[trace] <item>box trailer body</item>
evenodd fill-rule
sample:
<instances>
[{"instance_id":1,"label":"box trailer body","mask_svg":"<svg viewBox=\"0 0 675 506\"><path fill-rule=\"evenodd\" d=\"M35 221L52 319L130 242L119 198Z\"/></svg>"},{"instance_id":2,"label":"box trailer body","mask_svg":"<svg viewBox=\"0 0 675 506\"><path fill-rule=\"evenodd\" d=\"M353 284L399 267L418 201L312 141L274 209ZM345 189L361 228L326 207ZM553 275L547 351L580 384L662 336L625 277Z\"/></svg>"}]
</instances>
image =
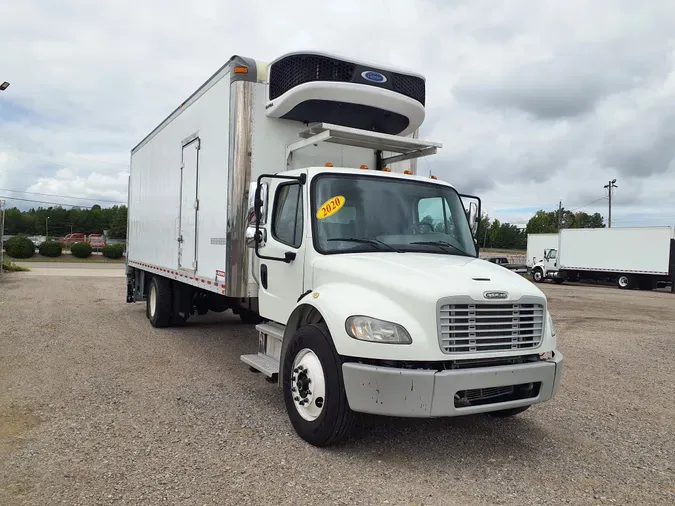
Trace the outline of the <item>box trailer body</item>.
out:
<instances>
[{"instance_id":1,"label":"box trailer body","mask_svg":"<svg viewBox=\"0 0 675 506\"><path fill-rule=\"evenodd\" d=\"M298 434L309 443L322 447L346 438L355 412L414 417L456 416L486 412L507 417L553 397L560 383L563 357L556 345L556 333L544 294L531 283L501 267L479 259L475 235L481 208L479 197L460 195L450 183L416 174L416 158L433 155L442 144L418 138L425 113L425 79L418 74L313 52L296 52L267 63L239 56L234 56L132 150L130 163L127 268L127 303L146 301L146 316L154 328L186 325L193 315L231 310L247 322L256 324L257 342L241 361L281 387L289 418Z\"/></svg>"},{"instance_id":2,"label":"box trailer body","mask_svg":"<svg viewBox=\"0 0 675 506\"><path fill-rule=\"evenodd\" d=\"M675 227L642 227L575 229L564 229L558 234L558 247L547 249L547 257L537 264L538 275L535 279L540 280L547 277L558 281L591 279L600 280L610 280L617 283L618 288L639 288L645 290L652 289L672 282L675 271Z\"/></svg>"},{"instance_id":3,"label":"box trailer body","mask_svg":"<svg viewBox=\"0 0 675 506\"><path fill-rule=\"evenodd\" d=\"M529 271L538 261L543 260L544 251L548 249L553 249L558 247L558 233L532 233L527 235L527 253L526 264Z\"/></svg>"}]
</instances>

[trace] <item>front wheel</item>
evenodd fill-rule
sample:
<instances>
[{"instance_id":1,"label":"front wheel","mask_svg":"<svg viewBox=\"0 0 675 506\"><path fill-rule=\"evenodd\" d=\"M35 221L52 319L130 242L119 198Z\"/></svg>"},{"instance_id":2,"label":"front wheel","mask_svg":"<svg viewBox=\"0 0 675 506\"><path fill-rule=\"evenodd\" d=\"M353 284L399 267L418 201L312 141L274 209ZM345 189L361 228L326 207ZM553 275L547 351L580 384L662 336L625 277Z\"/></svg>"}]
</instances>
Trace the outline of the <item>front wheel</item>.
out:
<instances>
[{"instance_id":1,"label":"front wheel","mask_svg":"<svg viewBox=\"0 0 675 506\"><path fill-rule=\"evenodd\" d=\"M540 269L534 269L532 273L532 277L535 282L539 283L543 282L544 278L543 271Z\"/></svg>"},{"instance_id":2,"label":"front wheel","mask_svg":"<svg viewBox=\"0 0 675 506\"><path fill-rule=\"evenodd\" d=\"M283 396L289 418L296 432L303 440L317 447L329 446L344 440L349 434L354 424L355 415L348 405L343 382L341 362L335 350L327 326L320 324L310 324L299 328L291 338L283 361Z\"/></svg>"}]
</instances>

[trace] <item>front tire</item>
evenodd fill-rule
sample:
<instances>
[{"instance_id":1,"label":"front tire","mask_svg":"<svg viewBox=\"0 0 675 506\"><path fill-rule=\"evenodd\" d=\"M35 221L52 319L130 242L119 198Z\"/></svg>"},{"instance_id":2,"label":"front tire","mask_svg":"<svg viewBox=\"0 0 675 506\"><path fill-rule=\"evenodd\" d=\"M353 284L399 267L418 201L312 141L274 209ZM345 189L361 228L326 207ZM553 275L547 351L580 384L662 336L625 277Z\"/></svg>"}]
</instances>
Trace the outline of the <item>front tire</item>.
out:
<instances>
[{"instance_id":1,"label":"front tire","mask_svg":"<svg viewBox=\"0 0 675 506\"><path fill-rule=\"evenodd\" d=\"M534 269L532 272L532 276L533 280L537 283L541 283L544 281L544 277L543 270L539 269Z\"/></svg>"},{"instance_id":2,"label":"front tire","mask_svg":"<svg viewBox=\"0 0 675 506\"><path fill-rule=\"evenodd\" d=\"M322 324L308 324L298 329L290 339L283 363L283 394L287 412L292 425L299 436L313 446L322 447L333 445L342 441L348 436L354 426L355 414L348 405L343 380L341 362L335 350L327 327Z\"/></svg>"}]
</instances>

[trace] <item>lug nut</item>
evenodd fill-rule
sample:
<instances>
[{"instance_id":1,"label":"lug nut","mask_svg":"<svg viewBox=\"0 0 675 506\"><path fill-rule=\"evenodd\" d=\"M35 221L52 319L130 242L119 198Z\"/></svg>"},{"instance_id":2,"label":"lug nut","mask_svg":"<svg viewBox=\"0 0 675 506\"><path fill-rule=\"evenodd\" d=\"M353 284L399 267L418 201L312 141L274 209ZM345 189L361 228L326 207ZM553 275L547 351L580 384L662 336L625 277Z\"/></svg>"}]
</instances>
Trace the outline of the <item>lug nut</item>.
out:
<instances>
[{"instance_id":1,"label":"lug nut","mask_svg":"<svg viewBox=\"0 0 675 506\"><path fill-rule=\"evenodd\" d=\"M300 398L297 396L295 396L294 399L296 401L300 401Z\"/></svg>"}]
</instances>

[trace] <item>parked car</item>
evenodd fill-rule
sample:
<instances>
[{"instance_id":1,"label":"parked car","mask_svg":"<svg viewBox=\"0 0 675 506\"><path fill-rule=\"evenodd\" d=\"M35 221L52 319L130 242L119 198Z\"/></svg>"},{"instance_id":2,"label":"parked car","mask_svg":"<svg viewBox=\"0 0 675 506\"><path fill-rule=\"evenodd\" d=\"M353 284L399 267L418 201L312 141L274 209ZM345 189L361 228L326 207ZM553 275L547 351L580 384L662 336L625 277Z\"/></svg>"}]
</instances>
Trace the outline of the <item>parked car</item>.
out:
<instances>
[{"instance_id":1,"label":"parked car","mask_svg":"<svg viewBox=\"0 0 675 506\"><path fill-rule=\"evenodd\" d=\"M89 242L93 249L102 249L106 244L104 236L101 234L90 234L88 238L88 242Z\"/></svg>"},{"instance_id":2,"label":"parked car","mask_svg":"<svg viewBox=\"0 0 675 506\"><path fill-rule=\"evenodd\" d=\"M86 238L85 234L83 233L70 233L72 234L68 234L62 239L59 241L61 242L68 246L78 242L85 242Z\"/></svg>"},{"instance_id":3,"label":"parked car","mask_svg":"<svg viewBox=\"0 0 675 506\"><path fill-rule=\"evenodd\" d=\"M523 274L528 272L526 264L522 264L510 263L506 256L495 256L497 257L492 257L485 259L491 262L502 266L517 273Z\"/></svg>"}]
</instances>

